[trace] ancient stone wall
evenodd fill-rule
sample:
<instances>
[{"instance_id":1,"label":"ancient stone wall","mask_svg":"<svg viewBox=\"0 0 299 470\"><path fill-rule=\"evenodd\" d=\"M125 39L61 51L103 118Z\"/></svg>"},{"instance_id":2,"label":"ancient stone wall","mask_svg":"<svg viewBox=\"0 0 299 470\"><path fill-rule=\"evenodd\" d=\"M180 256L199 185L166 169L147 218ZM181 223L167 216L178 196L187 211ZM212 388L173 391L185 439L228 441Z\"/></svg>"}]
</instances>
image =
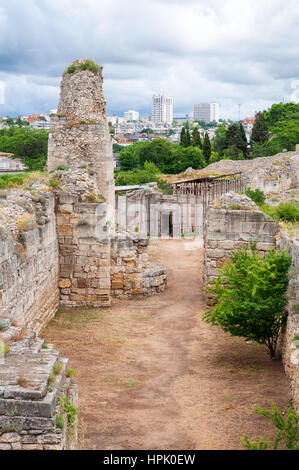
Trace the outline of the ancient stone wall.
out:
<instances>
[{"instance_id":1,"label":"ancient stone wall","mask_svg":"<svg viewBox=\"0 0 299 470\"><path fill-rule=\"evenodd\" d=\"M112 149L105 109L105 101L102 90L102 66L95 65L97 71L81 70L78 66L85 61L79 60L72 63L76 69L73 73L69 73L69 66L65 71L62 78L58 111L57 115L51 116L51 124L49 137L47 167L48 171L54 171L61 166L68 166L75 169L86 165L88 172L93 175L96 185L96 193L102 195L110 205L114 208L114 180L113 176L114 168Z\"/></svg>"},{"instance_id":2,"label":"ancient stone wall","mask_svg":"<svg viewBox=\"0 0 299 470\"><path fill-rule=\"evenodd\" d=\"M289 253L292 259L292 265L289 271L288 306L288 319L286 328L283 337L283 361L286 373L290 380L291 388L296 412L299 413L299 329L299 241L295 239L291 239L286 232L280 232L279 248L284 249ZM294 335L298 335L298 338Z\"/></svg>"},{"instance_id":3,"label":"ancient stone wall","mask_svg":"<svg viewBox=\"0 0 299 470\"><path fill-rule=\"evenodd\" d=\"M248 185L253 189L259 189L264 191L268 195L277 194L283 197L285 192L291 191L295 188L299 188L299 144L296 144L296 151L284 152L272 156L256 158L252 160L222 160L212 164L205 168L202 172L223 173L240 172L248 178ZM197 176L201 176L199 171Z\"/></svg>"},{"instance_id":4,"label":"ancient stone wall","mask_svg":"<svg viewBox=\"0 0 299 470\"><path fill-rule=\"evenodd\" d=\"M75 448L77 436L77 382L69 376L68 367L68 360L60 357L59 352L50 345L45 345L43 340L37 337L35 333L23 327L11 327L0 330L1 349L0 354L0 450L62 450ZM4 344L8 352L3 348Z\"/></svg>"},{"instance_id":5,"label":"ancient stone wall","mask_svg":"<svg viewBox=\"0 0 299 470\"><path fill-rule=\"evenodd\" d=\"M137 230L143 234L155 237L166 237L181 238L182 235L202 236L203 232L203 206L202 199L194 195L164 195L157 190L153 189L152 191L141 190L137 190L125 195L116 195L116 221L120 229Z\"/></svg>"},{"instance_id":6,"label":"ancient stone wall","mask_svg":"<svg viewBox=\"0 0 299 470\"><path fill-rule=\"evenodd\" d=\"M116 234L115 238L111 241L111 293L114 297L123 298L128 298L134 296L141 296L163 292L166 286L167 280L166 270L164 266L150 262L147 251L149 240L147 237L143 237L139 234L132 234L130 237L126 234Z\"/></svg>"},{"instance_id":7,"label":"ancient stone wall","mask_svg":"<svg viewBox=\"0 0 299 470\"><path fill-rule=\"evenodd\" d=\"M78 196L67 194L58 194L56 210L57 214L57 228L59 248L59 277L60 299L61 305L69 307L80 306L105 307L110 305L110 242L107 232L100 231L109 227L106 223L107 203L78 203Z\"/></svg>"},{"instance_id":8,"label":"ancient stone wall","mask_svg":"<svg viewBox=\"0 0 299 470\"><path fill-rule=\"evenodd\" d=\"M58 278L58 249L54 208L54 199L51 194L46 193L31 197L29 192L18 192L14 190L2 195L3 220L4 224L0 230L0 317L9 319L13 322L32 328L37 332L48 322L56 312L59 301L59 294L57 282Z\"/></svg>"},{"instance_id":9,"label":"ancient stone wall","mask_svg":"<svg viewBox=\"0 0 299 470\"><path fill-rule=\"evenodd\" d=\"M235 193L229 193L221 197L220 208L209 207L204 230L204 245L205 249L204 260L204 279L205 285L217 278L218 274L217 268L221 267L230 258L233 251L244 248L249 250L251 242L257 242L256 249L263 254L267 250L275 248L275 236L278 230L278 224L260 211L251 200L244 195L240 195Z\"/></svg>"}]
</instances>

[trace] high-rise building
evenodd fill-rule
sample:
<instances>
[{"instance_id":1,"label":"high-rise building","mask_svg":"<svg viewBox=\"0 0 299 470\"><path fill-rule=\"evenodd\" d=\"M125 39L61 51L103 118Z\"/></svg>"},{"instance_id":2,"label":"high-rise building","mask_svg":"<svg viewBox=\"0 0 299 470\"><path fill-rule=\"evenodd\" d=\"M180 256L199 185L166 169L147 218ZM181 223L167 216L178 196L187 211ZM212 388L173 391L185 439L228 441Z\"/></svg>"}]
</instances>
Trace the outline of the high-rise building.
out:
<instances>
[{"instance_id":1,"label":"high-rise building","mask_svg":"<svg viewBox=\"0 0 299 470\"><path fill-rule=\"evenodd\" d=\"M156 122L172 124L173 120L173 99L171 96L163 94L154 94L152 98L152 112L151 117L152 121Z\"/></svg>"},{"instance_id":2,"label":"high-rise building","mask_svg":"<svg viewBox=\"0 0 299 470\"><path fill-rule=\"evenodd\" d=\"M130 110L126 112L125 111L124 116L125 120L130 121L138 121L139 119L139 112L132 110Z\"/></svg>"},{"instance_id":3,"label":"high-rise building","mask_svg":"<svg viewBox=\"0 0 299 470\"><path fill-rule=\"evenodd\" d=\"M205 103L203 104L195 104L193 108L193 116L195 121L201 120L206 122L207 123L215 121L218 122L219 118L219 104L217 103Z\"/></svg>"}]
</instances>

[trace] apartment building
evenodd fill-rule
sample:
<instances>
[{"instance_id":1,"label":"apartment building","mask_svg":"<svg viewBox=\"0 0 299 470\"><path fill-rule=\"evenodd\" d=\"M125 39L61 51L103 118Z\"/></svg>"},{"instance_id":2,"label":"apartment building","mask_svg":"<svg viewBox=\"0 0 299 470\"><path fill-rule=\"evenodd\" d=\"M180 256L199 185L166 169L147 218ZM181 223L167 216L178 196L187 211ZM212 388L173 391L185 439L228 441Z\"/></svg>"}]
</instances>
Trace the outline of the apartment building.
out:
<instances>
[{"instance_id":1,"label":"apartment building","mask_svg":"<svg viewBox=\"0 0 299 470\"><path fill-rule=\"evenodd\" d=\"M219 104L217 103L203 103L201 104L195 104L193 108L193 113L194 121L202 120L203 121L207 123L215 121L218 122L219 118Z\"/></svg>"},{"instance_id":2,"label":"apartment building","mask_svg":"<svg viewBox=\"0 0 299 470\"><path fill-rule=\"evenodd\" d=\"M172 124L173 120L173 97L165 94L154 94L152 98L152 109L151 120L156 123L165 123Z\"/></svg>"}]
</instances>

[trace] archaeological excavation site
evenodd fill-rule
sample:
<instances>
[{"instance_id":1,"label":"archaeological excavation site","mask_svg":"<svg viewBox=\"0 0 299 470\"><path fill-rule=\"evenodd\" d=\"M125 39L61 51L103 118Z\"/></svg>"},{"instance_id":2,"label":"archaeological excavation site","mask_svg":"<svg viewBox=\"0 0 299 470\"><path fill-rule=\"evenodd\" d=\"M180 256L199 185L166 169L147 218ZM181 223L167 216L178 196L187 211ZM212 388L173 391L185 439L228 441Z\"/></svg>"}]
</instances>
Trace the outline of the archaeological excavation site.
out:
<instances>
[{"instance_id":1,"label":"archaeological excavation site","mask_svg":"<svg viewBox=\"0 0 299 470\"><path fill-rule=\"evenodd\" d=\"M225 160L215 163L195 174L172 182L172 194L163 194L154 182L142 188L128 190L115 187L113 153L106 112L101 65L81 69L82 60L76 60L63 72L57 114L51 115L46 173L38 178L33 174L26 187L0 190L0 450L155 449L239 449L241 434L263 435L272 431L252 411L254 407L274 402L284 408L292 403L299 414L299 341L294 340L299 333L299 232L267 215L245 192L246 188L263 191L268 200L278 198L283 202L299 196L299 149L267 157L241 161ZM251 249L253 243L259 256L271 251L286 250L291 259L288 284L287 323L280 332L279 345L282 357L271 361L261 345L235 337L202 321L202 316L214 299L206 290L218 277L219 271L231 258L236 250Z\"/></svg>"}]
</instances>

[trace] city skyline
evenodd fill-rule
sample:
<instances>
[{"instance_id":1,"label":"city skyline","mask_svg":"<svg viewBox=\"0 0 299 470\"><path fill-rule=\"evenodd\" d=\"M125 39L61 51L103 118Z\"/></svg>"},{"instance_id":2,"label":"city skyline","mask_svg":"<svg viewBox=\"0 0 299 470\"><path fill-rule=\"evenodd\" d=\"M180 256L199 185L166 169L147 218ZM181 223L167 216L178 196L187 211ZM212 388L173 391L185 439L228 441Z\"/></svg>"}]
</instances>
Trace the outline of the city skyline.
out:
<instances>
[{"instance_id":1,"label":"city skyline","mask_svg":"<svg viewBox=\"0 0 299 470\"><path fill-rule=\"evenodd\" d=\"M287 0L282 4L279 0L255 2L251 0L242 5L242 13L236 0L203 0L199 3L193 0L181 3L176 0L146 0L142 6L135 0L109 2L92 0L45 0L39 4L33 0L11 1L0 7L0 23L1 29L0 54L0 98L5 94L5 103L0 104L0 115L27 115L31 113L42 113L58 106L60 75L74 59L91 57L103 66L104 90L107 102L107 113L120 115L129 108L138 110L142 118L150 115L152 94L157 90L164 90L174 98L175 106L174 113L181 114L190 113L194 103L219 102L221 109L220 118L231 118L237 120L239 116L239 103L241 118L254 115L255 111L266 109L276 102L298 100L298 79L299 75L297 29L299 18L299 4L294 0Z\"/></svg>"}]
</instances>

